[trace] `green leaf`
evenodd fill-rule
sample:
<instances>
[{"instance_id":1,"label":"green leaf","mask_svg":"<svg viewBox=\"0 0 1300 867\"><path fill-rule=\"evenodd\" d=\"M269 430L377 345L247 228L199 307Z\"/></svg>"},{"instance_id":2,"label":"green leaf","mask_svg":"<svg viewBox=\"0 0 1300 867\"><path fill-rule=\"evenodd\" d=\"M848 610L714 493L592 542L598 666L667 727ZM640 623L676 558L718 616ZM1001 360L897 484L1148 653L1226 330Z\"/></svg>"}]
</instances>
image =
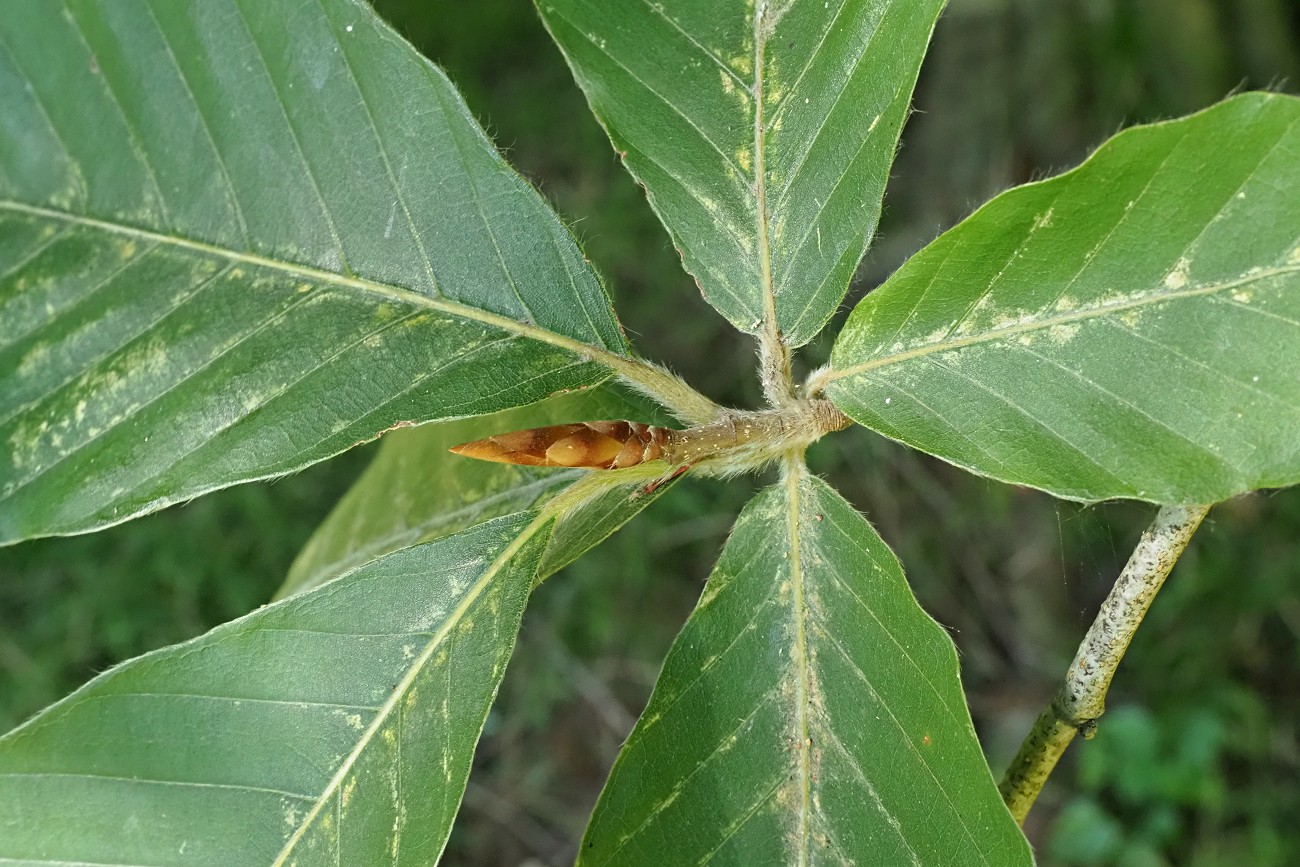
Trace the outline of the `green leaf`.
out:
<instances>
[{"instance_id":1,"label":"green leaf","mask_svg":"<svg viewBox=\"0 0 1300 867\"><path fill-rule=\"evenodd\" d=\"M536 405L475 418L396 431L386 436L372 463L316 531L293 564L277 597L284 597L317 586L387 553L442 537L496 516L536 508L593 473L589 470L528 467L474 460L447 453L451 446L490 435L544 425L593 420L628 419L655 424L667 422L660 408L644 397L609 384L585 392L558 397ZM578 509L563 512L538 577L545 577L586 550L581 541L590 537L591 531L574 534L579 526L596 519L618 526L656 498L666 485L649 495L629 498L646 484L639 473L632 473L632 480ZM635 508L620 519L624 504ZM607 531L589 542L594 544L606 537Z\"/></svg>"},{"instance_id":2,"label":"green leaf","mask_svg":"<svg viewBox=\"0 0 1300 867\"><path fill-rule=\"evenodd\" d=\"M0 861L137 864L179 863L207 865L432 863L438 859L462 795L475 746L513 645L551 521L526 514L503 517L450 537L385 557L317 590L259 610L189 642L143 656L111 670L0 740Z\"/></svg>"},{"instance_id":3,"label":"green leaf","mask_svg":"<svg viewBox=\"0 0 1300 867\"><path fill-rule=\"evenodd\" d=\"M581 848L581 864L660 865L669 850L675 863L758 864L1028 864L1028 844L1002 803L980 750L961 692L955 648L945 632L918 607L898 562L869 524L826 484L799 471L758 496L743 511L698 606L670 652L650 703L619 756Z\"/></svg>"},{"instance_id":4,"label":"green leaf","mask_svg":"<svg viewBox=\"0 0 1300 867\"><path fill-rule=\"evenodd\" d=\"M1209 503L1255 488L1300 482L1300 99L1260 93L1241 95L1189 118L1127 130L1106 143L1083 165L1065 175L1005 192L921 251L856 308L834 348L826 393L845 413L867 427L978 473L1081 501L1125 497L1172 504Z\"/></svg>"},{"instance_id":5,"label":"green leaf","mask_svg":"<svg viewBox=\"0 0 1300 867\"><path fill-rule=\"evenodd\" d=\"M357 0L214 0L202 3L11 0L0 24L0 541L94 529L237 482L287 473L351 447L395 425L492 412L601 381L611 365L632 365L606 294L567 231L539 195L502 161L447 79Z\"/></svg>"},{"instance_id":6,"label":"green leaf","mask_svg":"<svg viewBox=\"0 0 1300 867\"><path fill-rule=\"evenodd\" d=\"M538 568L538 581L543 580L574 561L608 537L676 484L677 477L666 478L664 473L673 471L666 465L659 462L614 472L594 473L587 478L575 483L562 493L569 501L558 500L551 507L558 516L553 534Z\"/></svg>"},{"instance_id":7,"label":"green leaf","mask_svg":"<svg viewBox=\"0 0 1300 867\"><path fill-rule=\"evenodd\" d=\"M942 0L780 0L640 0L619 4L616 14L602 0L537 0L538 8L619 153L641 184L708 301L738 328L753 333L773 317L791 346L810 341L834 312L875 229L889 169L915 81Z\"/></svg>"}]
</instances>

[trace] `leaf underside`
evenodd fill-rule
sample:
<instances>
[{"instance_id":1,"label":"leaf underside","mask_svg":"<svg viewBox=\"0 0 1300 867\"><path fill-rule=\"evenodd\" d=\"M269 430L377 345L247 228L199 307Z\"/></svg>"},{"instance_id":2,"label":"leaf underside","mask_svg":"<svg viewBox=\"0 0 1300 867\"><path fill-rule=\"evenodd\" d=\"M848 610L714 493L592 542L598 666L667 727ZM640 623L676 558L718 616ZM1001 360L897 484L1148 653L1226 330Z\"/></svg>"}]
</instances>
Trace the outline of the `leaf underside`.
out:
<instances>
[{"instance_id":1,"label":"leaf underside","mask_svg":"<svg viewBox=\"0 0 1300 867\"><path fill-rule=\"evenodd\" d=\"M889 170L917 74L943 0L788 0L756 3L737 0L626 0L614 12L604 0L536 0L544 22L564 52L592 107L631 172L640 182L708 301L739 329L756 333L771 313L790 345L799 346L816 336L842 300L856 266L874 233Z\"/></svg>"},{"instance_id":2,"label":"leaf underside","mask_svg":"<svg viewBox=\"0 0 1300 867\"><path fill-rule=\"evenodd\" d=\"M472 754L513 645L550 524L527 513L493 520L451 537L384 557L323 587L253 613L192 641L140 657L104 674L0 740L0 861L196 865L434 863L442 851L465 786Z\"/></svg>"},{"instance_id":3,"label":"leaf underside","mask_svg":"<svg viewBox=\"0 0 1300 867\"><path fill-rule=\"evenodd\" d=\"M1274 94L1245 94L1187 118L1126 131L1105 144L1081 167L1060 177L1012 190L996 198L916 255L856 308L834 346L828 395L846 414L865 426L984 475L1082 501L1121 497L1176 504L1214 502L1254 488L1290 485L1300 481L1300 99Z\"/></svg>"},{"instance_id":4,"label":"leaf underside","mask_svg":"<svg viewBox=\"0 0 1300 867\"><path fill-rule=\"evenodd\" d=\"M538 194L502 161L446 78L357 0L217 0L202 3L11 0L0 21L0 544L34 536L91 530L240 481L286 473L339 452L397 425L493 412L596 383L609 373L591 357L627 351L608 298L569 234Z\"/></svg>"},{"instance_id":5,"label":"leaf underside","mask_svg":"<svg viewBox=\"0 0 1300 867\"><path fill-rule=\"evenodd\" d=\"M1032 860L1025 840L1000 799L979 746L963 699L952 641L916 604L895 557L866 521L821 480L798 474L763 492L745 508L692 617L671 649L650 702L619 756L581 845L580 864L660 865L669 851L674 863L752 864L1029 864Z\"/></svg>"}]
</instances>

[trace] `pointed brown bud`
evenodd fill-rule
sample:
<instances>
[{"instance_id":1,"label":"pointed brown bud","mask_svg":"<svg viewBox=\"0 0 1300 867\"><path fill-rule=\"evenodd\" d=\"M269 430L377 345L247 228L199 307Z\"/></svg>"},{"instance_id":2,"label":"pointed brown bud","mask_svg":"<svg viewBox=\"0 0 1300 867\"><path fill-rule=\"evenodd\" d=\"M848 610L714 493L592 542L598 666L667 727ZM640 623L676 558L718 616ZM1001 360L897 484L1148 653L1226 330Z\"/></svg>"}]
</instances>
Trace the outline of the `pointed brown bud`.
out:
<instances>
[{"instance_id":1,"label":"pointed brown bud","mask_svg":"<svg viewBox=\"0 0 1300 867\"><path fill-rule=\"evenodd\" d=\"M614 469L632 466L661 457L666 444L675 431L628 421L601 421L549 426L501 434L455 446L450 451L464 456L490 461L535 466L578 467L596 469Z\"/></svg>"}]
</instances>

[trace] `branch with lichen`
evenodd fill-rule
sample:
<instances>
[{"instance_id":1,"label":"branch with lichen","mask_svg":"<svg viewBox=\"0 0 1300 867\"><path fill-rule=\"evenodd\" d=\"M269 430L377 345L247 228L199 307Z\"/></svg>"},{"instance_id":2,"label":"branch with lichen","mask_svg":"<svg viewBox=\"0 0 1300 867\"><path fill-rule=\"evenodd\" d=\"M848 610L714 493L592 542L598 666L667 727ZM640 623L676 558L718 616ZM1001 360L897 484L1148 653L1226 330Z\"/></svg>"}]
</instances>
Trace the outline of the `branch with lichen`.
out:
<instances>
[{"instance_id":1,"label":"branch with lichen","mask_svg":"<svg viewBox=\"0 0 1300 867\"><path fill-rule=\"evenodd\" d=\"M1117 667L1154 598L1210 507L1206 505L1163 507L1144 534L1104 602L1080 646L1063 684L1051 702L1039 715L999 786L1003 799L1018 823L1022 823L1053 769L1077 733L1091 739L1105 708L1105 697Z\"/></svg>"}]
</instances>

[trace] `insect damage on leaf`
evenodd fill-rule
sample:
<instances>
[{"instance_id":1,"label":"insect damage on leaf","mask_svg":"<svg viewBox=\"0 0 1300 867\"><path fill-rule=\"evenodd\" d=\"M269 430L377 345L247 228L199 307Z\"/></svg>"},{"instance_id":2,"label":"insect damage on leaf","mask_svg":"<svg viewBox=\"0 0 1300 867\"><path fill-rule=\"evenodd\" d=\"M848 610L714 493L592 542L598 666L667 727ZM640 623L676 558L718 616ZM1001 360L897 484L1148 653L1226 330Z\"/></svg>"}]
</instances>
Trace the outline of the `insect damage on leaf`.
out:
<instances>
[{"instance_id":1,"label":"insect damage on leaf","mask_svg":"<svg viewBox=\"0 0 1300 867\"><path fill-rule=\"evenodd\" d=\"M597 469L621 469L664 457L666 448L679 432L666 428L629 421L595 421L541 427L501 434L451 447L453 453L482 460L531 466L574 467Z\"/></svg>"}]
</instances>

